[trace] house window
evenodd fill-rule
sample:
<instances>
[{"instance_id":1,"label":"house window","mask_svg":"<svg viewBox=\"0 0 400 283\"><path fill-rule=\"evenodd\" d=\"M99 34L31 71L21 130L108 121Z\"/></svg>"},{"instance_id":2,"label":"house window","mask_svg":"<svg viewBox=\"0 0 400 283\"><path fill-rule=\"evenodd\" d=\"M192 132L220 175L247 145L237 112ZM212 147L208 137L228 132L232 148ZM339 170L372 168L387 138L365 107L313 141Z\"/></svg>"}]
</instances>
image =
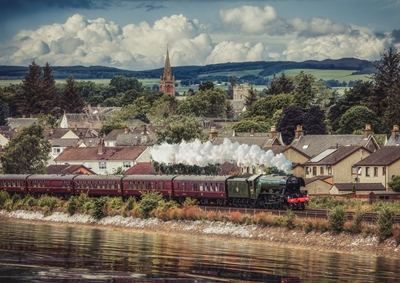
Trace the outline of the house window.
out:
<instances>
[{"instance_id":1,"label":"house window","mask_svg":"<svg viewBox=\"0 0 400 283\"><path fill-rule=\"evenodd\" d=\"M374 167L374 177L377 177L378 175L378 167Z\"/></svg>"},{"instance_id":2,"label":"house window","mask_svg":"<svg viewBox=\"0 0 400 283\"><path fill-rule=\"evenodd\" d=\"M313 167L313 174L314 176L317 175L317 167Z\"/></svg>"},{"instance_id":3,"label":"house window","mask_svg":"<svg viewBox=\"0 0 400 283\"><path fill-rule=\"evenodd\" d=\"M56 155L60 154L61 152L61 148L53 148L53 154Z\"/></svg>"},{"instance_id":4,"label":"house window","mask_svg":"<svg viewBox=\"0 0 400 283\"><path fill-rule=\"evenodd\" d=\"M386 167L382 167L382 175L385 176L386 174Z\"/></svg>"},{"instance_id":5,"label":"house window","mask_svg":"<svg viewBox=\"0 0 400 283\"><path fill-rule=\"evenodd\" d=\"M106 168L106 162L99 162L99 170L105 170Z\"/></svg>"},{"instance_id":6,"label":"house window","mask_svg":"<svg viewBox=\"0 0 400 283\"><path fill-rule=\"evenodd\" d=\"M130 168L131 166L131 162L123 162L123 168Z\"/></svg>"},{"instance_id":7,"label":"house window","mask_svg":"<svg viewBox=\"0 0 400 283\"><path fill-rule=\"evenodd\" d=\"M329 166L328 169L328 174L331 175L332 175L332 167Z\"/></svg>"},{"instance_id":8,"label":"house window","mask_svg":"<svg viewBox=\"0 0 400 283\"><path fill-rule=\"evenodd\" d=\"M92 163L90 162L85 162L84 165L86 167L89 169L92 169Z\"/></svg>"},{"instance_id":9,"label":"house window","mask_svg":"<svg viewBox=\"0 0 400 283\"><path fill-rule=\"evenodd\" d=\"M306 175L310 174L310 172L309 167L306 167Z\"/></svg>"},{"instance_id":10,"label":"house window","mask_svg":"<svg viewBox=\"0 0 400 283\"><path fill-rule=\"evenodd\" d=\"M322 165L320 168L320 175L323 175L324 173L324 168Z\"/></svg>"},{"instance_id":11,"label":"house window","mask_svg":"<svg viewBox=\"0 0 400 283\"><path fill-rule=\"evenodd\" d=\"M357 175L357 167L352 167L352 175Z\"/></svg>"},{"instance_id":12,"label":"house window","mask_svg":"<svg viewBox=\"0 0 400 283\"><path fill-rule=\"evenodd\" d=\"M370 167L366 167L366 177L369 177L370 175Z\"/></svg>"}]
</instances>

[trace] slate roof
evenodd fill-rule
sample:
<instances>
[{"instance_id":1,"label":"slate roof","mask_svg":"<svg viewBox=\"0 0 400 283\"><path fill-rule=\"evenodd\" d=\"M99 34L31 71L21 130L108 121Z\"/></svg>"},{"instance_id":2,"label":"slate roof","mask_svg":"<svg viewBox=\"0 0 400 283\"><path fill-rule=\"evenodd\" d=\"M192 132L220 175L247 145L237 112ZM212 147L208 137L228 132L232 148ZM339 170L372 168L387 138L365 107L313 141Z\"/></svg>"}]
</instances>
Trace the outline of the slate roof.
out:
<instances>
[{"instance_id":1,"label":"slate roof","mask_svg":"<svg viewBox=\"0 0 400 283\"><path fill-rule=\"evenodd\" d=\"M149 174L155 174L157 173L153 170L152 163L150 162L139 162L127 170L125 172L126 175L132 175Z\"/></svg>"},{"instance_id":2,"label":"slate roof","mask_svg":"<svg viewBox=\"0 0 400 283\"><path fill-rule=\"evenodd\" d=\"M268 145L269 137L241 137L235 136L233 137L217 137L212 140L212 144L215 145L222 145L225 138L230 140L233 143L238 142L236 143L243 144L254 145L258 145L261 149Z\"/></svg>"},{"instance_id":3,"label":"slate roof","mask_svg":"<svg viewBox=\"0 0 400 283\"><path fill-rule=\"evenodd\" d=\"M8 124L12 130L17 129L23 127L28 127L35 123L37 120L37 118L8 118Z\"/></svg>"},{"instance_id":4,"label":"slate roof","mask_svg":"<svg viewBox=\"0 0 400 283\"><path fill-rule=\"evenodd\" d=\"M354 165L357 166L387 166L399 160L400 160L400 146L385 146L359 162Z\"/></svg>"},{"instance_id":5,"label":"slate roof","mask_svg":"<svg viewBox=\"0 0 400 283\"><path fill-rule=\"evenodd\" d=\"M59 155L55 159L55 161L60 162L64 162L80 160L80 161L101 160L124 161L130 161L135 160L148 148L145 146L119 147L104 147L104 154L98 154L98 147L68 147Z\"/></svg>"},{"instance_id":6,"label":"slate roof","mask_svg":"<svg viewBox=\"0 0 400 283\"><path fill-rule=\"evenodd\" d=\"M333 185L339 190L337 191L350 192L353 190L353 185L355 185L356 191L386 191L385 187L381 184L383 183L355 183L357 184L351 183L337 183Z\"/></svg>"},{"instance_id":7,"label":"slate roof","mask_svg":"<svg viewBox=\"0 0 400 283\"><path fill-rule=\"evenodd\" d=\"M332 179L333 175L320 175L310 178L305 178L304 180L306 185L318 180L324 181L325 182L329 184L333 184L327 179Z\"/></svg>"},{"instance_id":8,"label":"slate roof","mask_svg":"<svg viewBox=\"0 0 400 283\"><path fill-rule=\"evenodd\" d=\"M51 143L53 147L74 147L78 146L79 139L78 138L74 138L62 139L56 138L58 139L51 139L50 142Z\"/></svg>"},{"instance_id":9,"label":"slate roof","mask_svg":"<svg viewBox=\"0 0 400 283\"><path fill-rule=\"evenodd\" d=\"M364 150L369 151L368 149L361 146L340 146L338 147L331 147L324 151L319 155L318 155L314 157L320 160L318 161L314 161L313 163L313 159L312 159L308 161L303 164L304 166L311 165L333 165L341 161L347 157L351 155L360 149Z\"/></svg>"},{"instance_id":10,"label":"slate roof","mask_svg":"<svg viewBox=\"0 0 400 283\"><path fill-rule=\"evenodd\" d=\"M317 155L328 148L335 146L362 146L366 147L370 143L372 136L366 138L362 135L301 135L299 139L294 139L290 145L302 152L307 156L311 158ZM373 152L375 148L369 148L370 151ZM377 148L380 147L376 144ZM374 139L372 142L375 143Z\"/></svg>"},{"instance_id":11,"label":"slate roof","mask_svg":"<svg viewBox=\"0 0 400 283\"><path fill-rule=\"evenodd\" d=\"M84 138L86 137L91 138L98 137L98 132L90 128L53 128L55 129L51 129L47 130L47 137L53 139L57 139L61 138L69 132L71 132L75 134L78 138Z\"/></svg>"}]
</instances>

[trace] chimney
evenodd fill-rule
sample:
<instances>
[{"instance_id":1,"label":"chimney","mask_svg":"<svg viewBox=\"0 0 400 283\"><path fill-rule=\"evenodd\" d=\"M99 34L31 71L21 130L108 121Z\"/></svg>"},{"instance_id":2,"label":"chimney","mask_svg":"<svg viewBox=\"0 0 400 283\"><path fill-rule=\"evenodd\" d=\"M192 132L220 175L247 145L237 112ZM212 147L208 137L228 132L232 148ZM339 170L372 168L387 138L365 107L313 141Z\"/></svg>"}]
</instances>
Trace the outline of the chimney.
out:
<instances>
[{"instance_id":1,"label":"chimney","mask_svg":"<svg viewBox=\"0 0 400 283\"><path fill-rule=\"evenodd\" d=\"M269 133L269 138L272 139L276 137L277 137L276 127L275 126L271 126L271 129Z\"/></svg>"},{"instance_id":2,"label":"chimney","mask_svg":"<svg viewBox=\"0 0 400 283\"><path fill-rule=\"evenodd\" d=\"M393 130L390 132L392 132L391 136L394 140L396 137L399 133L399 126L397 125L393 125Z\"/></svg>"},{"instance_id":3,"label":"chimney","mask_svg":"<svg viewBox=\"0 0 400 283\"><path fill-rule=\"evenodd\" d=\"M124 131L125 135L126 134L130 131L129 130L128 126L125 126Z\"/></svg>"},{"instance_id":4,"label":"chimney","mask_svg":"<svg viewBox=\"0 0 400 283\"><path fill-rule=\"evenodd\" d=\"M147 125L146 124L142 127L144 127L143 134L143 135L147 135L148 134L147 129Z\"/></svg>"},{"instance_id":5,"label":"chimney","mask_svg":"<svg viewBox=\"0 0 400 283\"><path fill-rule=\"evenodd\" d=\"M251 128L250 132L250 136L254 136L254 128Z\"/></svg>"},{"instance_id":6,"label":"chimney","mask_svg":"<svg viewBox=\"0 0 400 283\"><path fill-rule=\"evenodd\" d=\"M215 127L212 127L210 132L209 135L209 140L212 140L218 136L218 133Z\"/></svg>"},{"instance_id":7,"label":"chimney","mask_svg":"<svg viewBox=\"0 0 400 283\"><path fill-rule=\"evenodd\" d=\"M88 116L86 116L88 115L84 116L84 120L87 124L88 122Z\"/></svg>"},{"instance_id":8,"label":"chimney","mask_svg":"<svg viewBox=\"0 0 400 283\"><path fill-rule=\"evenodd\" d=\"M98 142L98 154L100 155L104 153L105 152L104 141L105 140L100 139Z\"/></svg>"},{"instance_id":9,"label":"chimney","mask_svg":"<svg viewBox=\"0 0 400 283\"><path fill-rule=\"evenodd\" d=\"M364 130L364 138L368 138L372 133L371 126L370 124L366 124L366 126Z\"/></svg>"},{"instance_id":10,"label":"chimney","mask_svg":"<svg viewBox=\"0 0 400 283\"><path fill-rule=\"evenodd\" d=\"M302 135L303 137L304 132L303 134L302 126L301 125L297 125L295 132L295 139L299 139Z\"/></svg>"},{"instance_id":11,"label":"chimney","mask_svg":"<svg viewBox=\"0 0 400 283\"><path fill-rule=\"evenodd\" d=\"M89 103L87 107L89 112L90 114L92 111L91 103L90 105Z\"/></svg>"}]
</instances>

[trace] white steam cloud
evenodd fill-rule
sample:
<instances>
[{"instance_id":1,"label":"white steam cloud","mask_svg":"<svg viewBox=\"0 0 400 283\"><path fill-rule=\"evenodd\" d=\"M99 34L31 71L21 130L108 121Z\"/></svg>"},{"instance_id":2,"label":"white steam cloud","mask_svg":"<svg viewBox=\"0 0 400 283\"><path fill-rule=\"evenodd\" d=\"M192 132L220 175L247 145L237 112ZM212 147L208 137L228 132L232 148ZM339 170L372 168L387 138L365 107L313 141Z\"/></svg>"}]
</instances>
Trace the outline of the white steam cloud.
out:
<instances>
[{"instance_id":1,"label":"white steam cloud","mask_svg":"<svg viewBox=\"0 0 400 283\"><path fill-rule=\"evenodd\" d=\"M266 151L262 150L259 146L255 145L250 146L246 144L232 143L229 139L225 138L222 145L213 145L210 141L203 143L201 141L197 140L191 143L182 142L181 144L170 144L164 143L160 145L156 145L151 149L151 153L153 160L159 163L170 164L176 164L181 163L185 165L196 165L202 167L207 165L222 164L228 162L235 163L239 166L252 166L263 165L267 167L275 166L279 169L289 173L292 165L291 161L287 160L283 154L279 154L275 155L271 150Z\"/></svg>"}]
</instances>

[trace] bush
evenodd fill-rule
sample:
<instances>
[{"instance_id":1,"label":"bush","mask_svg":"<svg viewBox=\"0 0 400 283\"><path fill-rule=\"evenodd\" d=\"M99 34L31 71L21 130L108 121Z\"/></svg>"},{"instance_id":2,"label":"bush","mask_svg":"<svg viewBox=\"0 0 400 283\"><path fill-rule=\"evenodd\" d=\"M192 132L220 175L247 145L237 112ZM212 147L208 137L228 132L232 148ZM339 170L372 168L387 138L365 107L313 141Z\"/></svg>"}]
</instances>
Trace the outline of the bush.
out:
<instances>
[{"instance_id":1,"label":"bush","mask_svg":"<svg viewBox=\"0 0 400 283\"><path fill-rule=\"evenodd\" d=\"M198 203L197 199L192 198L188 197L187 197L184 202L183 205L184 206L194 206L198 205Z\"/></svg>"},{"instance_id":2,"label":"bush","mask_svg":"<svg viewBox=\"0 0 400 283\"><path fill-rule=\"evenodd\" d=\"M23 200L23 206L30 207L30 208L37 205L38 204L38 200L32 196L28 194L28 196L27 194Z\"/></svg>"},{"instance_id":3,"label":"bush","mask_svg":"<svg viewBox=\"0 0 400 283\"><path fill-rule=\"evenodd\" d=\"M203 218L203 211L202 211L197 207L199 206L185 206L184 209L185 214L184 214L186 219L189 220L199 220Z\"/></svg>"},{"instance_id":4,"label":"bush","mask_svg":"<svg viewBox=\"0 0 400 283\"><path fill-rule=\"evenodd\" d=\"M99 197L101 198L97 198L93 199L93 206L91 211L91 215L95 220L99 220L105 216L103 209L104 209L107 201L107 198L105 197Z\"/></svg>"},{"instance_id":5,"label":"bush","mask_svg":"<svg viewBox=\"0 0 400 283\"><path fill-rule=\"evenodd\" d=\"M5 191L0 191L0 208L1 208L5 205L6 201L10 199L10 195Z\"/></svg>"},{"instance_id":6,"label":"bush","mask_svg":"<svg viewBox=\"0 0 400 283\"><path fill-rule=\"evenodd\" d=\"M158 207L159 203L163 201L162 195L156 192L151 192L149 193L144 193L142 194L142 198L138 206L139 211L142 218L147 218L149 217L151 212Z\"/></svg>"},{"instance_id":7,"label":"bush","mask_svg":"<svg viewBox=\"0 0 400 283\"><path fill-rule=\"evenodd\" d=\"M392 229L392 227L395 222L395 214L391 209L387 207L383 207L378 214L377 223L378 228L378 232L381 237L387 237L392 235L393 234Z\"/></svg>"},{"instance_id":8,"label":"bush","mask_svg":"<svg viewBox=\"0 0 400 283\"><path fill-rule=\"evenodd\" d=\"M358 210L353 216L353 220L351 225L350 227L350 231L354 233L360 233L362 230L362 225L364 217L364 213L362 211Z\"/></svg>"},{"instance_id":9,"label":"bush","mask_svg":"<svg viewBox=\"0 0 400 283\"><path fill-rule=\"evenodd\" d=\"M74 215L76 213L77 209L77 201L75 196L73 196L68 200L67 207L67 211L70 216Z\"/></svg>"},{"instance_id":10,"label":"bush","mask_svg":"<svg viewBox=\"0 0 400 283\"><path fill-rule=\"evenodd\" d=\"M345 223L347 220L347 216L345 211L342 206L338 206L331 210L328 216L328 220L331 228L332 230L338 232L338 231L342 231Z\"/></svg>"},{"instance_id":11,"label":"bush","mask_svg":"<svg viewBox=\"0 0 400 283\"><path fill-rule=\"evenodd\" d=\"M129 210L127 211L133 210L136 205L136 198L131 196L132 197L129 197L127 201L125 203L125 210Z\"/></svg>"},{"instance_id":12,"label":"bush","mask_svg":"<svg viewBox=\"0 0 400 283\"><path fill-rule=\"evenodd\" d=\"M237 211L233 212L232 211L229 215L229 218L233 223L238 224L242 223L243 215L241 212Z\"/></svg>"},{"instance_id":13,"label":"bush","mask_svg":"<svg viewBox=\"0 0 400 283\"><path fill-rule=\"evenodd\" d=\"M7 211L12 211L18 209L22 204L20 196L18 194L14 194L11 198L6 201L4 205Z\"/></svg>"},{"instance_id":14,"label":"bush","mask_svg":"<svg viewBox=\"0 0 400 283\"><path fill-rule=\"evenodd\" d=\"M283 219L283 224L286 228L291 229L293 229L295 225L294 224L295 219L295 215L292 210L288 209L287 208L286 213Z\"/></svg>"},{"instance_id":15,"label":"bush","mask_svg":"<svg viewBox=\"0 0 400 283\"><path fill-rule=\"evenodd\" d=\"M38 205L41 207L48 207L50 211L54 211L53 210L56 206L59 200L57 197L55 197L47 195L41 195L38 201Z\"/></svg>"}]
</instances>

